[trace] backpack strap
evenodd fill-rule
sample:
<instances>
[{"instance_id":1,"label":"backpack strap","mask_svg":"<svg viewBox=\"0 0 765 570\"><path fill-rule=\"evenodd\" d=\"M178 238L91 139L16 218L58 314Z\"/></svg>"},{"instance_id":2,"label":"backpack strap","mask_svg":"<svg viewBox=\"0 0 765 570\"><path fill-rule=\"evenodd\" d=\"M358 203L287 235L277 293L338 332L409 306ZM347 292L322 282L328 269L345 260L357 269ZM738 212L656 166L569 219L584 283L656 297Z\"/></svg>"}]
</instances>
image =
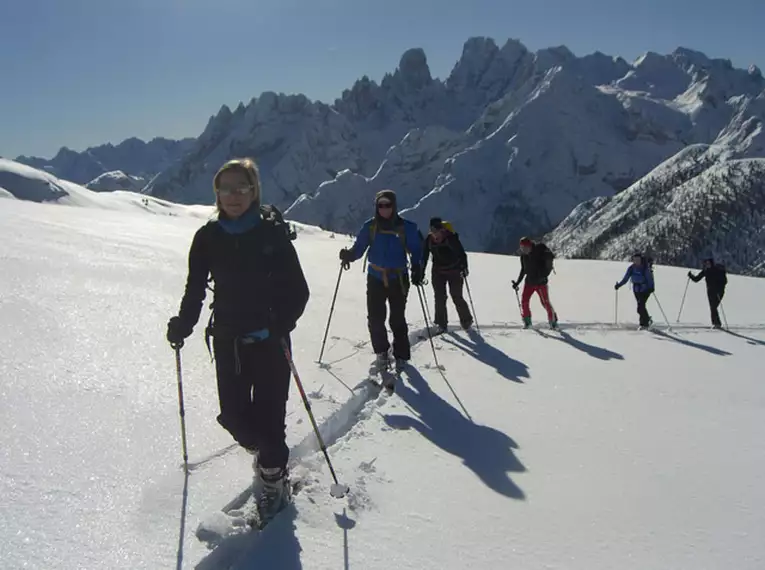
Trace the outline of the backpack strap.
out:
<instances>
[{"instance_id":1,"label":"backpack strap","mask_svg":"<svg viewBox=\"0 0 765 570\"><path fill-rule=\"evenodd\" d=\"M393 230L378 230L377 225L377 220L375 217L372 221L369 228L370 234L369 247L364 257L364 268L367 264L367 256L373 245L377 234L388 234L397 235L406 254L411 256L411 252L408 247L406 241L406 229L404 220L399 217L398 222Z\"/></svg>"}]
</instances>

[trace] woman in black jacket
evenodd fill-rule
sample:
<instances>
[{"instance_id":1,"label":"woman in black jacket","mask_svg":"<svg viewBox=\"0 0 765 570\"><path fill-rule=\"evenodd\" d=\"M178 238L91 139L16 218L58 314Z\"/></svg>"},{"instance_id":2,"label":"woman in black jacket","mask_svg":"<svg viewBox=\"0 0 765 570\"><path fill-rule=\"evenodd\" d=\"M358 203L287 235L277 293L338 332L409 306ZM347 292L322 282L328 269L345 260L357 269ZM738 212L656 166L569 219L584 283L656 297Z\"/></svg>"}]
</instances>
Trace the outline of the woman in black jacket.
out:
<instances>
[{"instance_id":1,"label":"woman in black jacket","mask_svg":"<svg viewBox=\"0 0 765 570\"><path fill-rule=\"evenodd\" d=\"M260 205L261 192L259 173L252 159L236 159L224 164L213 179L218 217L197 230L190 248L186 286L178 315L171 318L168 324L167 339L174 347L181 347L198 321L205 296L209 276L214 284L213 314L206 332L213 338L220 409L218 421L239 444L255 455L254 466L256 479L261 478L263 489L257 498L261 521L269 520L291 500L287 468L289 450L286 444L285 419L290 380L290 368L280 341L290 342L289 336L303 312L309 297L309 290L287 226L274 207Z\"/></svg>"}]
</instances>

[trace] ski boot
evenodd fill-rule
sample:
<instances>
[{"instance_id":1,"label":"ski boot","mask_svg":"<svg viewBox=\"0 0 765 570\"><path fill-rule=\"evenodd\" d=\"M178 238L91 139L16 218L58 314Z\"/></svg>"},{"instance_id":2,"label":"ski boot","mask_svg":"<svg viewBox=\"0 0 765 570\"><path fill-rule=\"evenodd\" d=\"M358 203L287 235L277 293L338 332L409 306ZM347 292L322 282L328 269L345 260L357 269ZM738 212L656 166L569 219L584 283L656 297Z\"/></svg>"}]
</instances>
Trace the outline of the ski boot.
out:
<instances>
[{"instance_id":1,"label":"ski boot","mask_svg":"<svg viewBox=\"0 0 765 570\"><path fill-rule=\"evenodd\" d=\"M246 452L253 456L252 465L253 470L252 491L252 495L257 498L262 492L263 484L259 464L259 450L256 446L245 447Z\"/></svg>"},{"instance_id":2,"label":"ski boot","mask_svg":"<svg viewBox=\"0 0 765 570\"><path fill-rule=\"evenodd\" d=\"M528 329L531 328L532 324L531 317L523 317L523 321L524 325L523 327L524 329Z\"/></svg>"},{"instance_id":3,"label":"ski boot","mask_svg":"<svg viewBox=\"0 0 765 570\"><path fill-rule=\"evenodd\" d=\"M553 320L550 320L549 323L550 329L555 330L559 329L558 328L558 324L557 317Z\"/></svg>"},{"instance_id":4,"label":"ski boot","mask_svg":"<svg viewBox=\"0 0 765 570\"><path fill-rule=\"evenodd\" d=\"M442 335L443 334L447 332L447 326L445 325L436 325L433 335L434 336Z\"/></svg>"},{"instance_id":5,"label":"ski boot","mask_svg":"<svg viewBox=\"0 0 765 570\"><path fill-rule=\"evenodd\" d=\"M461 326L465 331L469 331L473 324L473 319L470 319L465 321L461 322Z\"/></svg>"},{"instance_id":6,"label":"ski boot","mask_svg":"<svg viewBox=\"0 0 765 570\"><path fill-rule=\"evenodd\" d=\"M373 366L375 373L381 373L387 371L390 367L390 363L389 356L388 352L377 353Z\"/></svg>"},{"instance_id":7,"label":"ski boot","mask_svg":"<svg viewBox=\"0 0 765 570\"><path fill-rule=\"evenodd\" d=\"M260 474L263 484L263 488L258 498L257 503L259 519L259 525L262 527L269 523L276 515L290 504L292 499L291 487L287 470L280 468L266 468L260 467Z\"/></svg>"},{"instance_id":8,"label":"ski boot","mask_svg":"<svg viewBox=\"0 0 765 570\"><path fill-rule=\"evenodd\" d=\"M396 358L395 361L395 370L397 374L399 374L405 369L408 364L408 360L403 358Z\"/></svg>"}]
</instances>

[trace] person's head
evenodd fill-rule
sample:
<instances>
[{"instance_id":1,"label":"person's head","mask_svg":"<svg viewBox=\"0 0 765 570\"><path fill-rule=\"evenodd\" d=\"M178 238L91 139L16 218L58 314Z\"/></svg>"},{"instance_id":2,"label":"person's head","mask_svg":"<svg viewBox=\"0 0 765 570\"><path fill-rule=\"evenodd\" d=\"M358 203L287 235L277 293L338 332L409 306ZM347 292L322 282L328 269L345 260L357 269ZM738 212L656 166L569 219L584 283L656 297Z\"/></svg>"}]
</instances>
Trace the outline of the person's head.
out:
<instances>
[{"instance_id":1,"label":"person's head","mask_svg":"<svg viewBox=\"0 0 765 570\"><path fill-rule=\"evenodd\" d=\"M396 198L396 193L392 190L382 190L376 194L375 200L376 216L386 220L392 219L395 215L397 211Z\"/></svg>"},{"instance_id":2,"label":"person's head","mask_svg":"<svg viewBox=\"0 0 765 570\"><path fill-rule=\"evenodd\" d=\"M519 247L521 254L526 255L530 253L533 247L533 242L530 238L526 237L522 237L519 242Z\"/></svg>"},{"instance_id":3,"label":"person's head","mask_svg":"<svg viewBox=\"0 0 765 570\"><path fill-rule=\"evenodd\" d=\"M216 196L216 204L219 214L231 219L236 219L249 209L254 204L259 207L261 194L259 171L253 159L248 158L229 160L219 169L212 181Z\"/></svg>"},{"instance_id":4,"label":"person's head","mask_svg":"<svg viewBox=\"0 0 765 570\"><path fill-rule=\"evenodd\" d=\"M434 217L430 219L429 226L430 234L435 241L439 242L445 238L447 231L443 224L442 218L438 217Z\"/></svg>"},{"instance_id":5,"label":"person's head","mask_svg":"<svg viewBox=\"0 0 765 570\"><path fill-rule=\"evenodd\" d=\"M703 268L707 269L711 268L714 264L714 259L710 257L703 260Z\"/></svg>"},{"instance_id":6,"label":"person's head","mask_svg":"<svg viewBox=\"0 0 765 570\"><path fill-rule=\"evenodd\" d=\"M631 261L632 260L633 265L637 267L643 264L643 256L641 253L637 252L632 255Z\"/></svg>"}]
</instances>

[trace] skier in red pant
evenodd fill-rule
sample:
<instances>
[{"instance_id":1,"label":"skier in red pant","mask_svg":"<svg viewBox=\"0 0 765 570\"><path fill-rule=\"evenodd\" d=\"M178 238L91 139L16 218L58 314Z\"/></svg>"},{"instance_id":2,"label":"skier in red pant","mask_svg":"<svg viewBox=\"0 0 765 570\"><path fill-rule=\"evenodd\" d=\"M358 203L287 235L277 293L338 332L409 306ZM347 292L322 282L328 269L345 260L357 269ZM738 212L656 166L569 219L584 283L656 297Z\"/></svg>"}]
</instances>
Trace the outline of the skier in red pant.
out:
<instances>
[{"instance_id":1,"label":"skier in red pant","mask_svg":"<svg viewBox=\"0 0 765 570\"><path fill-rule=\"evenodd\" d=\"M538 293L541 302L547 313L549 325L553 329L557 328L558 319L550 301L548 285L548 277L553 268L554 253L543 243L536 243L525 237L520 240L521 264L521 270L517 280L512 282L513 288L517 291L525 276L526 280L522 294L522 316L525 328L531 327L531 319L530 300L533 293Z\"/></svg>"}]
</instances>

